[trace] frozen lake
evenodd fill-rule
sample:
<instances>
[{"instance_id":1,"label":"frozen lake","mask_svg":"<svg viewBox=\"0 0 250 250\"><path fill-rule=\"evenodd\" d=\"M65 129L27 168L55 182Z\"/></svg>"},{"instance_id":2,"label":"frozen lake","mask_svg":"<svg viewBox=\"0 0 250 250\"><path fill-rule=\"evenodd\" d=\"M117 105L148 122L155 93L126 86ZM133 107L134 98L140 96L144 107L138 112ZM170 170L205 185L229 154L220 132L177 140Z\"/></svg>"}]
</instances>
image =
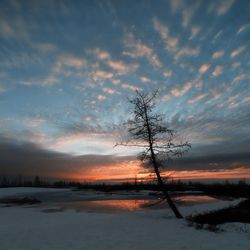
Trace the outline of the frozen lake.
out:
<instances>
[{"instance_id":1,"label":"frozen lake","mask_svg":"<svg viewBox=\"0 0 250 250\"><path fill-rule=\"evenodd\" d=\"M113 199L93 200L79 201L67 202L57 203L56 205L63 209L73 209L79 212L81 211L96 212L114 213L134 211L138 211L150 209L164 209L168 206L165 200L157 199L138 199L140 198L129 199L123 198L125 199ZM218 199L203 195L186 195L184 196L179 196L174 199L176 203L180 206L188 206L201 203L208 203L217 202ZM53 212L53 210L44 210L49 212L49 211Z\"/></svg>"},{"instance_id":2,"label":"frozen lake","mask_svg":"<svg viewBox=\"0 0 250 250\"><path fill-rule=\"evenodd\" d=\"M42 209L42 211L47 213L60 212L67 210L73 210L77 212L86 212L109 213L117 213L139 211L157 209L164 209L168 207L167 203L158 196L156 192L148 191L132 192L134 191L124 191L109 193L99 192L91 190L78 191L74 191L67 189L69 190L54 190L48 192L38 191L28 195L28 197L35 198L43 202L41 204L31 205L26 205L23 207L37 207ZM219 199L199 193L179 193L173 195L173 199L178 206L191 206L197 204L217 203ZM9 197L26 197L27 195L24 191L14 195L9 195Z\"/></svg>"}]
</instances>

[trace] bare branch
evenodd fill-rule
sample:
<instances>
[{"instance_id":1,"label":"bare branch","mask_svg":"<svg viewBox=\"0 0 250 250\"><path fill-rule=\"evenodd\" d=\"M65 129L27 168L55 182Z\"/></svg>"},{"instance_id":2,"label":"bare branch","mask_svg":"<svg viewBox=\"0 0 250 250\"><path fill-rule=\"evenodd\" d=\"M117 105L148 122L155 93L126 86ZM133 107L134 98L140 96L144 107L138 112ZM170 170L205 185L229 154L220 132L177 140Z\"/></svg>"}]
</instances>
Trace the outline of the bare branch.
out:
<instances>
[{"instance_id":1,"label":"bare branch","mask_svg":"<svg viewBox=\"0 0 250 250\"><path fill-rule=\"evenodd\" d=\"M180 142L176 143L174 139L176 134L174 130L168 128L164 122L164 116L161 114L153 112L156 105L155 100L160 89L158 89L149 94L137 90L135 98L128 100L133 106L133 119L127 122L127 129L131 138L127 141L118 143L114 146L125 146L143 148L144 150L137 155L143 162L147 161L153 169L156 175L158 183L163 190L165 196L169 204L178 219L183 217L178 210L167 192L164 188L160 170L164 166L163 162L168 162L174 158L172 157L180 157L190 149L191 145L187 142Z\"/></svg>"}]
</instances>

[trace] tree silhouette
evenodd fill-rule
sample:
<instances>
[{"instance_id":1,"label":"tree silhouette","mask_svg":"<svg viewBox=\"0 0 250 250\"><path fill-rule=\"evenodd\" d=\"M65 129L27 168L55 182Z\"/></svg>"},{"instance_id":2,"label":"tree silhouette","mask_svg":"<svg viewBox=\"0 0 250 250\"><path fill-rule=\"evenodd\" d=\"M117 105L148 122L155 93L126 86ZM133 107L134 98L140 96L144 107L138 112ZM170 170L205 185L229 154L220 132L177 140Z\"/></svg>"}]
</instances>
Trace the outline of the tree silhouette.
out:
<instances>
[{"instance_id":1,"label":"tree silhouette","mask_svg":"<svg viewBox=\"0 0 250 250\"><path fill-rule=\"evenodd\" d=\"M164 120L164 115L155 111L156 105L156 101L158 90L151 93L145 93L140 91L136 91L136 96L128 101L133 105L132 111L133 117L126 122L129 137L116 144L116 146L128 146L141 148L142 150L139 154L139 158L153 168L154 172L156 175L158 184L164 195L170 207L177 218L184 218L181 214L171 198L168 191L164 185L163 179L161 175L160 169L164 167L168 161L176 157L180 157L192 147L188 142L176 142L176 134L174 130L169 129Z\"/></svg>"}]
</instances>

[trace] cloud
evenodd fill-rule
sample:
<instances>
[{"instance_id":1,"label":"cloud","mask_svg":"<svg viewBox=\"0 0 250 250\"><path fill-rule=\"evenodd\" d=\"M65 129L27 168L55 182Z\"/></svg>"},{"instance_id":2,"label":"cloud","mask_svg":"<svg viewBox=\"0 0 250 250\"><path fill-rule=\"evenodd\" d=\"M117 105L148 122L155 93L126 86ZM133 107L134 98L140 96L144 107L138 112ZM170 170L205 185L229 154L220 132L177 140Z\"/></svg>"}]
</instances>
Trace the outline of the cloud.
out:
<instances>
[{"instance_id":1,"label":"cloud","mask_svg":"<svg viewBox=\"0 0 250 250\"><path fill-rule=\"evenodd\" d=\"M236 107L242 102L232 102L234 103L230 103L230 104L227 108L227 109L231 109Z\"/></svg>"},{"instance_id":2,"label":"cloud","mask_svg":"<svg viewBox=\"0 0 250 250\"><path fill-rule=\"evenodd\" d=\"M246 103L250 102L250 96L246 96L242 101L242 103Z\"/></svg>"},{"instance_id":3,"label":"cloud","mask_svg":"<svg viewBox=\"0 0 250 250\"><path fill-rule=\"evenodd\" d=\"M36 85L44 87L50 86L56 84L60 82L60 80L55 76L51 75L46 78L44 79L38 79L22 81L18 82L22 85L31 86Z\"/></svg>"},{"instance_id":4,"label":"cloud","mask_svg":"<svg viewBox=\"0 0 250 250\"><path fill-rule=\"evenodd\" d=\"M250 27L250 26L249 22L248 24L246 24L242 26L238 29L237 34L239 34L246 30L246 29Z\"/></svg>"},{"instance_id":5,"label":"cloud","mask_svg":"<svg viewBox=\"0 0 250 250\"><path fill-rule=\"evenodd\" d=\"M233 58L237 56L241 53L246 49L246 46L242 46L233 51L232 52L230 55L231 58Z\"/></svg>"},{"instance_id":6,"label":"cloud","mask_svg":"<svg viewBox=\"0 0 250 250\"><path fill-rule=\"evenodd\" d=\"M91 49L87 50L87 53L94 55L97 59L101 61L108 66L118 74L121 75L129 73L134 71L140 66L137 64L128 64L124 62L121 60L113 60L111 55L109 52L102 50L99 48L94 48L96 49Z\"/></svg>"},{"instance_id":7,"label":"cloud","mask_svg":"<svg viewBox=\"0 0 250 250\"><path fill-rule=\"evenodd\" d=\"M105 93L112 94L118 93L115 89L107 87L104 87L103 90Z\"/></svg>"},{"instance_id":8,"label":"cloud","mask_svg":"<svg viewBox=\"0 0 250 250\"><path fill-rule=\"evenodd\" d=\"M102 101L107 99L107 97L103 95L98 95L97 98L98 100Z\"/></svg>"},{"instance_id":9,"label":"cloud","mask_svg":"<svg viewBox=\"0 0 250 250\"><path fill-rule=\"evenodd\" d=\"M232 82L234 84L246 79L250 79L250 75L249 75L245 73L241 73L235 77Z\"/></svg>"},{"instance_id":10,"label":"cloud","mask_svg":"<svg viewBox=\"0 0 250 250\"><path fill-rule=\"evenodd\" d=\"M53 85L59 82L59 78L58 80L57 78L53 76L49 76L49 77L45 79L45 80L41 82L41 85L44 86Z\"/></svg>"},{"instance_id":11,"label":"cloud","mask_svg":"<svg viewBox=\"0 0 250 250\"><path fill-rule=\"evenodd\" d=\"M250 96L247 96L245 97L241 100L240 101L231 103L227 108L227 109L231 109L236 107L242 104L244 104L250 102Z\"/></svg>"},{"instance_id":12,"label":"cloud","mask_svg":"<svg viewBox=\"0 0 250 250\"><path fill-rule=\"evenodd\" d=\"M215 181L219 179L224 180L232 179L239 180L246 179L250 178L250 170L246 167L243 165L244 166L240 166L240 164L236 162L232 169L224 169L220 168L218 169L204 170L198 169L189 171L183 170L176 170L172 173L171 174L171 178L175 179L186 180L193 180L193 181L197 180L201 181L202 180L213 180ZM221 167L222 164L214 163L210 163L211 166L216 167Z\"/></svg>"},{"instance_id":13,"label":"cloud","mask_svg":"<svg viewBox=\"0 0 250 250\"><path fill-rule=\"evenodd\" d=\"M97 81L105 79L110 79L115 75L111 72L102 70L99 69L90 73L91 77L94 81Z\"/></svg>"},{"instance_id":14,"label":"cloud","mask_svg":"<svg viewBox=\"0 0 250 250\"><path fill-rule=\"evenodd\" d=\"M116 166L116 171L122 171L124 165L118 163L128 163L136 158L132 156L95 155L89 155L73 156L69 154L61 153L41 148L35 144L29 143L16 143L5 139L4 142L1 138L0 147L1 151L0 164L0 175L10 175L17 176L21 174L23 177L28 176L32 177L36 176L57 178L66 179L87 179L93 172L97 175L98 172L102 172L102 168L113 170L115 176L115 172L112 166Z\"/></svg>"},{"instance_id":15,"label":"cloud","mask_svg":"<svg viewBox=\"0 0 250 250\"><path fill-rule=\"evenodd\" d=\"M157 84L157 81L145 76L142 76L139 78L141 82L146 83Z\"/></svg>"},{"instance_id":16,"label":"cloud","mask_svg":"<svg viewBox=\"0 0 250 250\"><path fill-rule=\"evenodd\" d=\"M163 96L162 99L164 102L168 102L170 100L172 96L169 94L167 94Z\"/></svg>"},{"instance_id":17,"label":"cloud","mask_svg":"<svg viewBox=\"0 0 250 250\"><path fill-rule=\"evenodd\" d=\"M162 39L167 40L169 35L169 30L167 26L162 24L157 18L153 18L152 22L153 20L153 23L154 29L159 33L162 38Z\"/></svg>"},{"instance_id":18,"label":"cloud","mask_svg":"<svg viewBox=\"0 0 250 250\"><path fill-rule=\"evenodd\" d=\"M89 122L93 121L92 120L92 117L90 116L86 116L84 119L84 121Z\"/></svg>"},{"instance_id":19,"label":"cloud","mask_svg":"<svg viewBox=\"0 0 250 250\"><path fill-rule=\"evenodd\" d=\"M216 11L217 15L221 16L222 15L226 14L234 3L236 1L234 0L222 0L224 1L219 1L219 3L217 7L216 6Z\"/></svg>"},{"instance_id":20,"label":"cloud","mask_svg":"<svg viewBox=\"0 0 250 250\"><path fill-rule=\"evenodd\" d=\"M186 47L179 49L177 53L175 55L175 60L177 60L178 61L181 57L186 56L198 56L200 52L200 49L198 48L193 48Z\"/></svg>"},{"instance_id":21,"label":"cloud","mask_svg":"<svg viewBox=\"0 0 250 250\"><path fill-rule=\"evenodd\" d=\"M140 79L140 81L144 83L148 83L153 82L152 80L145 76L141 76Z\"/></svg>"},{"instance_id":22,"label":"cloud","mask_svg":"<svg viewBox=\"0 0 250 250\"><path fill-rule=\"evenodd\" d=\"M93 48L95 49L91 49L87 50L88 53L93 54L99 59L102 60L107 60L111 58L110 53L106 51L102 50L99 48Z\"/></svg>"},{"instance_id":23,"label":"cloud","mask_svg":"<svg viewBox=\"0 0 250 250\"><path fill-rule=\"evenodd\" d=\"M197 79L197 81L195 83L195 87L200 90L201 88L202 90L203 84L203 80L199 79Z\"/></svg>"},{"instance_id":24,"label":"cloud","mask_svg":"<svg viewBox=\"0 0 250 250\"><path fill-rule=\"evenodd\" d=\"M242 103L249 103L250 101L250 96L246 96L246 98L245 96L241 102Z\"/></svg>"},{"instance_id":25,"label":"cloud","mask_svg":"<svg viewBox=\"0 0 250 250\"><path fill-rule=\"evenodd\" d=\"M180 88L175 88L171 89L171 94L177 97L182 96L188 92L192 87L192 83L190 82L188 82L185 84Z\"/></svg>"},{"instance_id":26,"label":"cloud","mask_svg":"<svg viewBox=\"0 0 250 250\"><path fill-rule=\"evenodd\" d=\"M163 76L166 77L171 77L172 75L172 70L166 70L163 72Z\"/></svg>"},{"instance_id":27,"label":"cloud","mask_svg":"<svg viewBox=\"0 0 250 250\"><path fill-rule=\"evenodd\" d=\"M8 38L15 37L15 35L16 35L14 30L11 26L7 21L2 19L0 22L0 36L3 37Z\"/></svg>"},{"instance_id":28,"label":"cloud","mask_svg":"<svg viewBox=\"0 0 250 250\"><path fill-rule=\"evenodd\" d=\"M182 21L182 26L185 28L189 25L198 8L200 7L201 1L197 1L190 3L185 2L187 1L179 0L171 0L170 3L171 8L173 13L174 13L177 11L181 11Z\"/></svg>"},{"instance_id":29,"label":"cloud","mask_svg":"<svg viewBox=\"0 0 250 250\"><path fill-rule=\"evenodd\" d=\"M80 74L81 75L83 71L83 70L87 68L88 64L87 60L84 58L67 54L59 55L51 70L51 74L55 74L62 75L66 76L66 77L74 75L75 76Z\"/></svg>"},{"instance_id":30,"label":"cloud","mask_svg":"<svg viewBox=\"0 0 250 250\"><path fill-rule=\"evenodd\" d=\"M0 84L0 94L5 92L7 90L2 86Z\"/></svg>"},{"instance_id":31,"label":"cloud","mask_svg":"<svg viewBox=\"0 0 250 250\"><path fill-rule=\"evenodd\" d=\"M45 118L38 115L34 117L28 117L23 120L23 123L28 126L34 128L38 127L45 123L47 120Z\"/></svg>"},{"instance_id":32,"label":"cloud","mask_svg":"<svg viewBox=\"0 0 250 250\"><path fill-rule=\"evenodd\" d=\"M192 99L188 100L188 103L193 104L201 100L207 96L209 94L203 94L199 95L195 97Z\"/></svg>"},{"instance_id":33,"label":"cloud","mask_svg":"<svg viewBox=\"0 0 250 250\"><path fill-rule=\"evenodd\" d=\"M121 85L122 88L132 90L132 91L141 90L141 88L140 87L125 83Z\"/></svg>"},{"instance_id":34,"label":"cloud","mask_svg":"<svg viewBox=\"0 0 250 250\"><path fill-rule=\"evenodd\" d=\"M38 50L39 52L44 53L50 53L56 51L57 49L56 45L50 43L44 42L30 42L31 46Z\"/></svg>"},{"instance_id":35,"label":"cloud","mask_svg":"<svg viewBox=\"0 0 250 250\"><path fill-rule=\"evenodd\" d=\"M213 53L212 58L213 59L217 59L223 56L224 55L224 51L217 51Z\"/></svg>"},{"instance_id":36,"label":"cloud","mask_svg":"<svg viewBox=\"0 0 250 250\"><path fill-rule=\"evenodd\" d=\"M191 29L191 34L189 38L189 40L191 40L195 38L198 34L200 32L201 28L197 26L192 26Z\"/></svg>"},{"instance_id":37,"label":"cloud","mask_svg":"<svg viewBox=\"0 0 250 250\"><path fill-rule=\"evenodd\" d=\"M188 73L193 73L195 71L195 67L193 63L189 63L188 60L188 59L186 59L185 62L180 62L179 65L181 68L186 70L190 72Z\"/></svg>"},{"instance_id":38,"label":"cloud","mask_svg":"<svg viewBox=\"0 0 250 250\"><path fill-rule=\"evenodd\" d=\"M239 96L239 94L232 96L227 99L223 102L218 104L217 106L219 107L223 107L227 104L229 104L229 105L234 103L235 101Z\"/></svg>"},{"instance_id":39,"label":"cloud","mask_svg":"<svg viewBox=\"0 0 250 250\"><path fill-rule=\"evenodd\" d=\"M121 83L121 80L119 79L111 79L111 82L115 85L117 85Z\"/></svg>"},{"instance_id":40,"label":"cloud","mask_svg":"<svg viewBox=\"0 0 250 250\"><path fill-rule=\"evenodd\" d=\"M223 153L219 154L219 153L203 156L195 157L185 157L177 159L171 164L170 169L173 170L177 169L196 170L206 169L211 170L217 170L221 169L223 171L226 169L233 169L245 166L248 170L250 166L250 158L249 154L242 152L244 153L233 152L235 153L229 154Z\"/></svg>"},{"instance_id":41,"label":"cloud","mask_svg":"<svg viewBox=\"0 0 250 250\"><path fill-rule=\"evenodd\" d=\"M100 154L118 153L113 148L115 143L114 138L114 134L110 134L112 128L114 133L114 126L110 126L104 129L104 124L100 125L99 121L95 119L92 114L91 118L92 122L86 122L86 117L91 116L86 114L82 116L80 121L76 122L72 122L72 124L67 123L67 126L64 126L62 132L47 145L45 146L49 149L59 152L67 153L71 153L75 155L90 154L95 154L97 151L99 155ZM96 96L96 100L101 102L106 100L108 98L102 94Z\"/></svg>"},{"instance_id":42,"label":"cloud","mask_svg":"<svg viewBox=\"0 0 250 250\"><path fill-rule=\"evenodd\" d=\"M171 52L173 52L177 50L178 46L178 39L179 38L170 36L168 27L160 22L157 18L153 18L153 25L155 30L159 33L165 44L166 49Z\"/></svg>"},{"instance_id":43,"label":"cloud","mask_svg":"<svg viewBox=\"0 0 250 250\"><path fill-rule=\"evenodd\" d=\"M210 64L204 64L200 66L199 71L199 72L201 75L205 73L205 71L206 73L209 68L210 68Z\"/></svg>"},{"instance_id":44,"label":"cloud","mask_svg":"<svg viewBox=\"0 0 250 250\"><path fill-rule=\"evenodd\" d=\"M219 38L220 38L223 33L223 30L221 30L218 32L217 33L214 37L212 41L213 44L215 44Z\"/></svg>"},{"instance_id":45,"label":"cloud","mask_svg":"<svg viewBox=\"0 0 250 250\"><path fill-rule=\"evenodd\" d=\"M222 95L223 94L216 92L218 91L213 91L212 89L211 93L212 92L213 97L205 102L207 104L209 104L219 99Z\"/></svg>"},{"instance_id":46,"label":"cloud","mask_svg":"<svg viewBox=\"0 0 250 250\"><path fill-rule=\"evenodd\" d=\"M215 77L216 77L223 73L223 67L221 65L217 65L212 73L212 76Z\"/></svg>"},{"instance_id":47,"label":"cloud","mask_svg":"<svg viewBox=\"0 0 250 250\"><path fill-rule=\"evenodd\" d=\"M240 67L241 63L242 62L234 62L232 65L233 68L235 69L239 67Z\"/></svg>"},{"instance_id":48,"label":"cloud","mask_svg":"<svg viewBox=\"0 0 250 250\"><path fill-rule=\"evenodd\" d=\"M172 11L175 12L178 10L180 10L183 6L184 8L184 4L183 0L170 0L170 3Z\"/></svg>"},{"instance_id":49,"label":"cloud","mask_svg":"<svg viewBox=\"0 0 250 250\"><path fill-rule=\"evenodd\" d=\"M234 0L219 0L217 1L212 1L208 9L208 13L214 13L219 16L225 15L230 9L234 3L236 1Z\"/></svg>"},{"instance_id":50,"label":"cloud","mask_svg":"<svg viewBox=\"0 0 250 250\"><path fill-rule=\"evenodd\" d=\"M66 66L73 67L78 69L83 67L87 65L87 61L85 59L78 57L77 57L70 55L63 55L59 57L57 63L55 63L59 66L65 65Z\"/></svg>"},{"instance_id":51,"label":"cloud","mask_svg":"<svg viewBox=\"0 0 250 250\"><path fill-rule=\"evenodd\" d=\"M127 74L127 73L135 71L138 67L140 65L134 64L127 64L121 61L109 60L107 63L110 68L111 68L119 74Z\"/></svg>"},{"instance_id":52,"label":"cloud","mask_svg":"<svg viewBox=\"0 0 250 250\"><path fill-rule=\"evenodd\" d=\"M139 162L135 162L135 156L96 155L95 154L91 154L75 156L64 153L60 153L42 148L36 144L24 142L18 143L9 140L5 138L1 138L0 143L1 156L0 159L0 176L18 176L21 174L23 178L36 176L45 177L65 179L91 180L114 179L118 177L124 178L146 170L138 167ZM167 164L169 170L176 170L180 169L185 170L217 170L234 169L244 166L249 169L250 163L250 157L248 152L242 152L224 153L218 154L218 152L214 154L207 154L203 156L197 156L187 155L182 158L177 159L170 164Z\"/></svg>"},{"instance_id":53,"label":"cloud","mask_svg":"<svg viewBox=\"0 0 250 250\"><path fill-rule=\"evenodd\" d=\"M27 26L24 21L22 17L20 15L16 15L14 18L13 15L11 20L3 17L4 16L1 16L0 21L0 37L2 37L8 39L20 39L28 41L29 37L29 35L27 31Z\"/></svg>"},{"instance_id":54,"label":"cloud","mask_svg":"<svg viewBox=\"0 0 250 250\"><path fill-rule=\"evenodd\" d=\"M162 64L159 59L155 52L154 53L153 49L148 46L140 41L135 39L133 34L131 33L127 33L124 40L124 44L128 51L124 51L123 54L128 56L132 58L146 57L150 64L154 66L155 68L159 68L162 67Z\"/></svg>"},{"instance_id":55,"label":"cloud","mask_svg":"<svg viewBox=\"0 0 250 250\"><path fill-rule=\"evenodd\" d=\"M200 7L201 2L200 1L196 1L194 4L190 5L186 5L185 7L182 11L182 25L184 28L188 27L188 26L190 23L192 19L195 14L196 10Z\"/></svg>"}]
</instances>

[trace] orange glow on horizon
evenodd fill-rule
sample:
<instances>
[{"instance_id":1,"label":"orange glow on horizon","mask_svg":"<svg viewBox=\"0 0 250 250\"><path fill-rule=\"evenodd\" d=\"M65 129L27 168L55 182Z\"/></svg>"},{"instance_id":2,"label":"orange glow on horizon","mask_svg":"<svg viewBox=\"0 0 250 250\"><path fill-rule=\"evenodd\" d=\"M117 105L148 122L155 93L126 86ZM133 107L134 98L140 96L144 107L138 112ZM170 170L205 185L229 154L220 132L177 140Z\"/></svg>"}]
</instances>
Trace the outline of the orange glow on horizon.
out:
<instances>
[{"instance_id":1,"label":"orange glow on horizon","mask_svg":"<svg viewBox=\"0 0 250 250\"><path fill-rule=\"evenodd\" d=\"M154 173L152 173L152 169L146 169L141 166L139 160L133 160L126 162L122 162L110 165L102 166L97 166L90 168L82 170L76 173L63 174L62 172L61 176L56 175L58 178L69 179L76 181L95 182L134 182L135 178L139 181L148 181L155 177ZM168 178L172 180L188 180L223 179L250 179L250 169L246 167L240 167L233 169L194 170L180 170L162 171L162 176Z\"/></svg>"},{"instance_id":2,"label":"orange glow on horizon","mask_svg":"<svg viewBox=\"0 0 250 250\"><path fill-rule=\"evenodd\" d=\"M173 175L171 176L173 179L188 180L194 180L201 179L199 180L206 179L250 179L250 169L246 167L240 167L238 168L232 169L228 169L208 170L182 170L174 171Z\"/></svg>"}]
</instances>

